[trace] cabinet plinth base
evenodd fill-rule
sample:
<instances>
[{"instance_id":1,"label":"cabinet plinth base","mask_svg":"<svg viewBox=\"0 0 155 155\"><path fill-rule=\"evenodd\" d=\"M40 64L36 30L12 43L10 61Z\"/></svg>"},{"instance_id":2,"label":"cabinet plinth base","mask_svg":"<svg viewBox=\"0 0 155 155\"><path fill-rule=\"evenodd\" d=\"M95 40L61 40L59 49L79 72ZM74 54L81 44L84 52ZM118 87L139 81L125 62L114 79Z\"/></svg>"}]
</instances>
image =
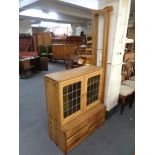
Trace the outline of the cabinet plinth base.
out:
<instances>
[{"instance_id":1,"label":"cabinet plinth base","mask_svg":"<svg viewBox=\"0 0 155 155\"><path fill-rule=\"evenodd\" d=\"M81 142L85 139L91 134L98 128L104 124L105 119L106 109L104 105L102 104L100 104L94 108L91 109L85 113L75 119L62 127L59 127L55 121L51 119L50 121L49 119L49 133L50 137L65 154L67 153L75 147Z\"/></svg>"}]
</instances>

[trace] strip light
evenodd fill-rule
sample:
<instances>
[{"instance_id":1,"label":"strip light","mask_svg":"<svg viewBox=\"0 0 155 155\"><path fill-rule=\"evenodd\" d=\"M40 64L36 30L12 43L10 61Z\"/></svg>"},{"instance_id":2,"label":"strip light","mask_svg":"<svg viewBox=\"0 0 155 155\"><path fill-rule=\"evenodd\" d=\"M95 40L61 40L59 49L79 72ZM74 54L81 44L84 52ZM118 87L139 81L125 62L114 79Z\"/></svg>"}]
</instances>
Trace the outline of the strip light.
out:
<instances>
[{"instance_id":1,"label":"strip light","mask_svg":"<svg viewBox=\"0 0 155 155\"><path fill-rule=\"evenodd\" d=\"M28 16L32 17L36 17L49 19L53 19L57 20L58 18L58 14L55 12L44 13L43 11L35 9L27 9L29 10L25 10L21 12L20 11L20 15Z\"/></svg>"}]
</instances>

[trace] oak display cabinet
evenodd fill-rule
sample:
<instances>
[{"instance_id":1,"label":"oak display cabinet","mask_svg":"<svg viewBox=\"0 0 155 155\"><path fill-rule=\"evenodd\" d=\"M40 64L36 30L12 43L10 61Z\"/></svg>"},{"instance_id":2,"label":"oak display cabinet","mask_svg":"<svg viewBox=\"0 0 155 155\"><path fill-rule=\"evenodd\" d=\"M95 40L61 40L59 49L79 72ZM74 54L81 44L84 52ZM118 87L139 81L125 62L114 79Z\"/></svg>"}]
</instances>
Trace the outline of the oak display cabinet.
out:
<instances>
[{"instance_id":1,"label":"oak display cabinet","mask_svg":"<svg viewBox=\"0 0 155 155\"><path fill-rule=\"evenodd\" d=\"M103 124L105 119L105 106L101 102L102 85L103 75L103 68L90 65L77 68L45 75L45 81L46 97L48 116L48 120L49 134L52 140L61 148L64 153L68 152L77 145L83 140L97 128Z\"/></svg>"}]
</instances>

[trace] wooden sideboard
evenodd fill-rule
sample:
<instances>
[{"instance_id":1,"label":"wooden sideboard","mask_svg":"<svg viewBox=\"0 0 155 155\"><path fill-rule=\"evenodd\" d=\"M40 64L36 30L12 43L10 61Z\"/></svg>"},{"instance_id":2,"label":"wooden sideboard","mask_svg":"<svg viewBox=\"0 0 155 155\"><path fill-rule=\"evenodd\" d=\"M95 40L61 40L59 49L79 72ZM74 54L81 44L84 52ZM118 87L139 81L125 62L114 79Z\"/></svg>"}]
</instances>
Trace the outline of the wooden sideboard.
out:
<instances>
[{"instance_id":1,"label":"wooden sideboard","mask_svg":"<svg viewBox=\"0 0 155 155\"><path fill-rule=\"evenodd\" d=\"M70 56L70 54L74 53L74 50L76 46L75 44L53 44L52 47L53 55L53 59L63 60L69 56Z\"/></svg>"}]
</instances>

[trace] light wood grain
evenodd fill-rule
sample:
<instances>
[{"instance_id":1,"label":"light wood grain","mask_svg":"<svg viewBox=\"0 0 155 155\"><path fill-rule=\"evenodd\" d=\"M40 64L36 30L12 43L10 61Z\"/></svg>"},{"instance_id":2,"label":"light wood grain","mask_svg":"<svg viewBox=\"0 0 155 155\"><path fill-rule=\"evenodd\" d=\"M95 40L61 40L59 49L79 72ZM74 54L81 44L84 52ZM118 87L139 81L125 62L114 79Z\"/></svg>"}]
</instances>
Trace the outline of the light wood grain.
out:
<instances>
[{"instance_id":1,"label":"light wood grain","mask_svg":"<svg viewBox=\"0 0 155 155\"><path fill-rule=\"evenodd\" d=\"M97 67L93 65L88 65L80 67L73 69L72 69L65 71L55 72L57 73L46 74L45 76L50 78L58 82L61 82L71 79L81 76L91 73L95 72L96 71L102 70L104 68L100 67Z\"/></svg>"},{"instance_id":2,"label":"light wood grain","mask_svg":"<svg viewBox=\"0 0 155 155\"><path fill-rule=\"evenodd\" d=\"M53 56L54 59L58 59L63 60L68 57L73 53L74 53L74 50L77 45L73 44L52 44L52 48Z\"/></svg>"},{"instance_id":3,"label":"light wood grain","mask_svg":"<svg viewBox=\"0 0 155 155\"><path fill-rule=\"evenodd\" d=\"M93 35L92 33L93 39L93 46L92 44L94 56L93 57L93 64L97 64L97 54L98 38L98 21L99 23L98 19L99 15L103 15L104 17L104 24L103 37L102 54L102 67L104 68L103 72L103 76L102 93L103 91L102 96L102 102L104 102L105 83L106 71L107 61L108 45L109 35L110 21L111 13L113 9L113 7L112 6L108 6L100 10L95 10L93 13Z\"/></svg>"},{"instance_id":4,"label":"light wood grain","mask_svg":"<svg viewBox=\"0 0 155 155\"><path fill-rule=\"evenodd\" d=\"M98 128L101 123L98 123L102 120L105 120L105 114L106 110L105 106L101 103L101 97L103 70L103 69L104 68L91 65L89 65L66 71L59 72L57 73L48 74L45 76L45 80L46 100L47 104L48 120L49 134L51 138L65 154L66 153L68 152L76 146L90 134L96 130L96 128ZM69 117L64 118L63 88L67 86L78 82L82 83L81 84L80 105L80 110L77 111L68 116ZM98 100L97 100L92 103L88 105L86 104L87 98L87 91L88 79L96 76L100 74L99 85Z\"/></svg>"},{"instance_id":5,"label":"light wood grain","mask_svg":"<svg viewBox=\"0 0 155 155\"><path fill-rule=\"evenodd\" d=\"M98 127L102 126L105 120L105 116L106 110L105 106L103 104L99 104L99 105L77 117L75 120L70 122L62 127L59 127L58 124L53 121L50 120L49 131L51 139L57 144L64 153L66 153L73 149L75 147L82 141L88 137L88 135L92 134Z\"/></svg>"}]
</instances>

